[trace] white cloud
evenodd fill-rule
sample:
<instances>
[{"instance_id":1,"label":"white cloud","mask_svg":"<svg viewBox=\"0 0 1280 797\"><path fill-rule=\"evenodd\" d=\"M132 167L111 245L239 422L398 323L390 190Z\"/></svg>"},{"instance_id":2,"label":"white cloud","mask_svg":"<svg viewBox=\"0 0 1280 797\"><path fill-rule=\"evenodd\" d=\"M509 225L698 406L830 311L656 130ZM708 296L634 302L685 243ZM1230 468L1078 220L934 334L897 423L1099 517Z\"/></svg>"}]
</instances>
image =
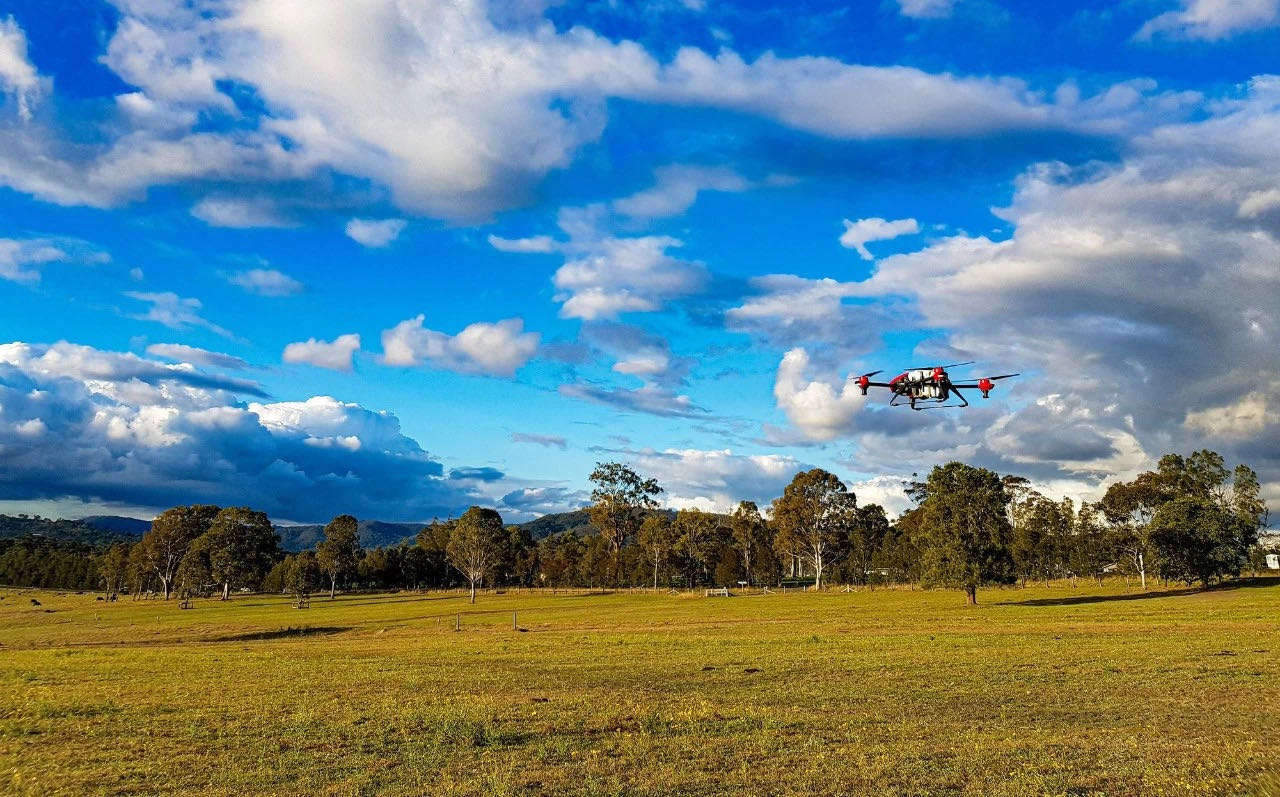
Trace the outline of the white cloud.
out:
<instances>
[{"instance_id":1,"label":"white cloud","mask_svg":"<svg viewBox=\"0 0 1280 797\"><path fill-rule=\"evenodd\" d=\"M689 396L680 394L669 388L653 384L646 384L638 388L606 387L585 383L562 384L558 389L560 394L570 398L580 399L617 408L626 411L638 412L665 417L695 417L705 414L705 410L695 405Z\"/></svg>"},{"instance_id":2,"label":"white cloud","mask_svg":"<svg viewBox=\"0 0 1280 797\"><path fill-rule=\"evenodd\" d=\"M561 210L560 225L571 237L559 247L565 254L565 263L553 274L553 283L559 291L555 300L562 302L560 317L590 321L614 319L625 313L657 311L668 301L700 291L708 278L705 268L701 262L680 260L668 254L668 250L684 245L681 240L667 236L618 237L601 232L603 208L595 206Z\"/></svg>"},{"instance_id":3,"label":"white cloud","mask_svg":"<svg viewBox=\"0 0 1280 797\"><path fill-rule=\"evenodd\" d=\"M731 169L674 164L659 168L656 172L656 185L627 197L613 201L610 205L615 212L637 219L654 219L681 215L695 203L700 191L741 192L751 187L751 183Z\"/></svg>"},{"instance_id":4,"label":"white cloud","mask_svg":"<svg viewBox=\"0 0 1280 797\"><path fill-rule=\"evenodd\" d=\"M414 366L430 363L434 366L463 373L480 373L499 376L511 376L537 353L541 334L534 332L524 332L523 319L513 318L492 323L486 322L473 323L454 336L424 328L425 315L418 315L382 332L383 362L388 365Z\"/></svg>"},{"instance_id":5,"label":"white cloud","mask_svg":"<svg viewBox=\"0 0 1280 797\"><path fill-rule=\"evenodd\" d=\"M208 197L192 207L191 214L211 226L234 228L253 228L270 227L281 228L295 226L295 222L284 216L272 200L262 198Z\"/></svg>"},{"instance_id":6,"label":"white cloud","mask_svg":"<svg viewBox=\"0 0 1280 797\"><path fill-rule=\"evenodd\" d=\"M890 221L873 217L852 221L848 219L842 220L845 230L839 240L843 247L855 249L865 260L873 260L874 256L864 245L869 242L887 240L919 232L919 226L916 220L911 218Z\"/></svg>"},{"instance_id":7,"label":"white cloud","mask_svg":"<svg viewBox=\"0 0 1280 797\"><path fill-rule=\"evenodd\" d=\"M300 293L306 288L301 282L275 269L256 268L230 274L227 278L229 282L251 293L263 296L272 297L292 296Z\"/></svg>"},{"instance_id":8,"label":"white cloud","mask_svg":"<svg viewBox=\"0 0 1280 797\"><path fill-rule=\"evenodd\" d=\"M0 90L13 97L17 107L17 114L20 120L27 121L31 118L33 105L45 90L47 81L42 79L28 58L28 47L25 33L17 24L13 17L0 18Z\"/></svg>"},{"instance_id":9,"label":"white cloud","mask_svg":"<svg viewBox=\"0 0 1280 797\"><path fill-rule=\"evenodd\" d=\"M229 355L183 344L169 343L157 343L146 346L146 353L152 356L193 364L235 370L249 368L248 363L243 359Z\"/></svg>"},{"instance_id":10,"label":"white cloud","mask_svg":"<svg viewBox=\"0 0 1280 797\"><path fill-rule=\"evenodd\" d=\"M18 240L0 237L0 279L31 284L40 280L38 267L51 262L67 260L69 255L50 241L40 239Z\"/></svg>"},{"instance_id":11,"label":"white cloud","mask_svg":"<svg viewBox=\"0 0 1280 797\"><path fill-rule=\"evenodd\" d=\"M956 0L896 0L898 4L900 13L904 16L919 19L930 19L945 18L951 16Z\"/></svg>"},{"instance_id":12,"label":"white cloud","mask_svg":"<svg viewBox=\"0 0 1280 797\"><path fill-rule=\"evenodd\" d=\"M407 225L405 219L386 219L380 220L353 218L347 224L345 228L346 235L362 245L367 247L378 248L385 247L396 240Z\"/></svg>"},{"instance_id":13,"label":"white cloud","mask_svg":"<svg viewBox=\"0 0 1280 797\"><path fill-rule=\"evenodd\" d=\"M911 67L855 65L820 57L785 58L766 53L752 62L727 49L713 56L687 46L663 63L634 41L613 41L580 26L562 32L545 20L518 13L518 24L493 20L489 3L471 0L440 6L373 0L338 5L287 0L250 0L230 5L214 0L186 4L128 4L111 38L104 63L133 88L117 102L119 116L104 124L100 144L76 145L52 129L0 129L0 182L50 201L106 207L143 197L148 186L200 181L265 183L305 180L331 192L330 170L387 187L393 202L408 211L458 221L475 221L526 200L545 173L567 166L580 147L599 138L606 124L608 99L718 108L767 118L800 130L836 138L971 136L1002 130L1055 129L1113 132L1185 112L1199 98L1157 94L1150 85L1130 85L1081 101L1076 90L1047 99L1016 79L931 74ZM240 109L223 90L228 85L249 87L263 111ZM215 132L197 127L201 118L228 118L239 114L253 117Z\"/></svg>"},{"instance_id":14,"label":"white cloud","mask_svg":"<svg viewBox=\"0 0 1280 797\"><path fill-rule=\"evenodd\" d=\"M884 330L892 324L900 325L910 320L910 314L890 302L871 303L865 299L865 287L859 283L837 281L830 278L810 279L783 273L752 278L749 285L759 293L745 299L742 304L725 311L726 328L756 336L768 344L781 348L788 348L805 345L813 349L829 349L845 356L865 353L877 345Z\"/></svg>"},{"instance_id":15,"label":"white cloud","mask_svg":"<svg viewBox=\"0 0 1280 797\"><path fill-rule=\"evenodd\" d=\"M1213 438L1240 439L1263 432L1267 427L1276 421L1269 413L1268 395L1261 392L1251 392L1233 403L1186 413L1184 423L1187 427L1200 431Z\"/></svg>"},{"instance_id":16,"label":"white cloud","mask_svg":"<svg viewBox=\"0 0 1280 797\"><path fill-rule=\"evenodd\" d=\"M1182 9L1163 13L1145 23L1136 35L1137 39L1144 40L1163 35L1180 38L1218 41L1239 33L1273 27L1280 21L1280 0L1186 0Z\"/></svg>"},{"instance_id":17,"label":"white cloud","mask_svg":"<svg viewBox=\"0 0 1280 797\"><path fill-rule=\"evenodd\" d=\"M322 395L301 401L241 403L236 394L223 389L231 380L202 373L190 366L172 365L66 343L52 344L0 344L0 447L6 464L0 471L0 497L39 501L73 500L156 509L191 502L254 506L281 520L322 521L343 512L392 520L417 520L454 515L473 503L488 503L469 483L445 479L442 466L403 434L396 416Z\"/></svg>"},{"instance_id":18,"label":"white cloud","mask_svg":"<svg viewBox=\"0 0 1280 797\"><path fill-rule=\"evenodd\" d=\"M359 335L353 333L339 336L331 342L311 338L304 342L292 342L283 349L282 361L286 363L302 363L332 370L350 372L353 366L354 353L360 350L361 340Z\"/></svg>"},{"instance_id":19,"label":"white cloud","mask_svg":"<svg viewBox=\"0 0 1280 797\"><path fill-rule=\"evenodd\" d=\"M147 313L129 316L138 320L153 321L174 329L184 329L192 327L204 328L224 337L231 337L231 332L205 319L199 314L202 304L198 299L179 296L172 292L151 293L147 292L125 291L122 295L151 305Z\"/></svg>"},{"instance_id":20,"label":"white cloud","mask_svg":"<svg viewBox=\"0 0 1280 797\"><path fill-rule=\"evenodd\" d=\"M790 456L775 454L745 455L729 450L673 449L650 451L630 452L628 459L639 472L657 479L666 491L663 498L665 504L676 509L694 507L705 511L730 512L743 500L752 500L765 510L773 498L777 498L796 473L808 467Z\"/></svg>"},{"instance_id":21,"label":"white cloud","mask_svg":"<svg viewBox=\"0 0 1280 797\"><path fill-rule=\"evenodd\" d=\"M490 234L487 240L491 246L499 251L510 253L550 253L556 251L558 247L557 242L549 236L541 235L516 239L509 239Z\"/></svg>"},{"instance_id":22,"label":"white cloud","mask_svg":"<svg viewBox=\"0 0 1280 797\"><path fill-rule=\"evenodd\" d=\"M831 440L849 432L854 417L862 408L866 400L850 375L841 385L828 380L810 378L811 362L805 349L796 348L787 352L780 362L775 379L774 395L778 406L790 421L810 439L821 441Z\"/></svg>"},{"instance_id":23,"label":"white cloud","mask_svg":"<svg viewBox=\"0 0 1280 797\"><path fill-rule=\"evenodd\" d=\"M1253 192L1246 196L1240 204L1237 213L1241 218L1257 218L1280 210L1280 188L1272 188Z\"/></svg>"}]
</instances>

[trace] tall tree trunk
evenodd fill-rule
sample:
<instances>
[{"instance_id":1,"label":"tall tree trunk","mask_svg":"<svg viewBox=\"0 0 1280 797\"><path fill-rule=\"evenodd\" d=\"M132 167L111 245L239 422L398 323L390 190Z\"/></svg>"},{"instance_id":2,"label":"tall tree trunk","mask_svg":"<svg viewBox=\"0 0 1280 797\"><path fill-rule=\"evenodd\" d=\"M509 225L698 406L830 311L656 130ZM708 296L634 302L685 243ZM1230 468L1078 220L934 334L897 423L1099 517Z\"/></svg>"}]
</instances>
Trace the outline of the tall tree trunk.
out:
<instances>
[{"instance_id":1,"label":"tall tree trunk","mask_svg":"<svg viewBox=\"0 0 1280 797\"><path fill-rule=\"evenodd\" d=\"M331 579L330 600L333 600L335 597L336 583L336 576L331 575Z\"/></svg>"},{"instance_id":2,"label":"tall tree trunk","mask_svg":"<svg viewBox=\"0 0 1280 797\"><path fill-rule=\"evenodd\" d=\"M229 582L224 582L223 586L222 595L222 600L229 600Z\"/></svg>"},{"instance_id":3,"label":"tall tree trunk","mask_svg":"<svg viewBox=\"0 0 1280 797\"><path fill-rule=\"evenodd\" d=\"M164 600L168 600L170 597L170 580L161 578L161 582L162 580Z\"/></svg>"},{"instance_id":4,"label":"tall tree trunk","mask_svg":"<svg viewBox=\"0 0 1280 797\"><path fill-rule=\"evenodd\" d=\"M976 585L969 585L965 587L966 599L966 605L977 605L976 594Z\"/></svg>"},{"instance_id":5,"label":"tall tree trunk","mask_svg":"<svg viewBox=\"0 0 1280 797\"><path fill-rule=\"evenodd\" d=\"M658 561L658 557L656 554L654 558L653 583L653 587L656 592L658 584L658 572L659 568Z\"/></svg>"},{"instance_id":6,"label":"tall tree trunk","mask_svg":"<svg viewBox=\"0 0 1280 797\"><path fill-rule=\"evenodd\" d=\"M475 603L476 591L476 582L473 578L470 581L470 603L473 604Z\"/></svg>"},{"instance_id":7,"label":"tall tree trunk","mask_svg":"<svg viewBox=\"0 0 1280 797\"><path fill-rule=\"evenodd\" d=\"M1145 564L1143 554L1140 550L1138 557L1139 569L1142 589L1146 591Z\"/></svg>"}]
</instances>

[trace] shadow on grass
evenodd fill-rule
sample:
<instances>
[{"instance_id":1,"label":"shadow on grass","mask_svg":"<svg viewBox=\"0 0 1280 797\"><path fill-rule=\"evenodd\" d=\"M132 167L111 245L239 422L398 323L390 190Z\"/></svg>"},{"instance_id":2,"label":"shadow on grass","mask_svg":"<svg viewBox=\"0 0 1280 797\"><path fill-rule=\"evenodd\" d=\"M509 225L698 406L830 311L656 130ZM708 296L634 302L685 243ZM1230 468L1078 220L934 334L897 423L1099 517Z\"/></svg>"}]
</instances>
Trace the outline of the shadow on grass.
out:
<instances>
[{"instance_id":1,"label":"shadow on grass","mask_svg":"<svg viewBox=\"0 0 1280 797\"><path fill-rule=\"evenodd\" d=\"M1250 588L1280 587L1280 578L1255 577L1257 578L1243 578L1206 587L1191 587L1155 590L1115 595L1080 595L1006 602L1002 605L1029 606L1064 606L1173 597Z\"/></svg>"},{"instance_id":2,"label":"shadow on grass","mask_svg":"<svg viewBox=\"0 0 1280 797\"><path fill-rule=\"evenodd\" d=\"M284 628L267 631L262 631L205 638L198 641L211 642L230 642L285 639L315 636L329 636L353 630L353 627L320 626L312 627L305 626Z\"/></svg>"}]
</instances>

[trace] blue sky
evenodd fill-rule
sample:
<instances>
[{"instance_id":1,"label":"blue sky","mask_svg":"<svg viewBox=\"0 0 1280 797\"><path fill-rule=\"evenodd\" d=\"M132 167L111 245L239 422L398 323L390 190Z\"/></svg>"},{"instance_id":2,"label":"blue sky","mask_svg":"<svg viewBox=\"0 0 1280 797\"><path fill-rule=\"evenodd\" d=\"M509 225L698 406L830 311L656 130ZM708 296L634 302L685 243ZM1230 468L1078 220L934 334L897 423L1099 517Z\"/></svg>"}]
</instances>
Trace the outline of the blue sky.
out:
<instances>
[{"instance_id":1,"label":"blue sky","mask_svg":"<svg viewBox=\"0 0 1280 797\"><path fill-rule=\"evenodd\" d=\"M1280 499L1280 421L1275 410L1280 246L1280 12L1276 0L1070 3L896 0L875 3L581 2L355 2L331 6L284 0L200 0L187 4L7 0L0 14L0 511L146 514L181 500L255 504L282 520L317 521L343 511L390 520L423 520L485 502L515 521L582 504L592 463L621 458L666 484L670 505L724 509L740 498L768 501L800 467L826 466L853 484L861 499L902 509L901 478L954 457L1031 477L1047 492L1087 499L1167 452L1210 446L1258 468L1271 499ZM858 395L845 380L861 371L973 359L977 373L1025 372L967 412L908 413Z\"/></svg>"}]
</instances>

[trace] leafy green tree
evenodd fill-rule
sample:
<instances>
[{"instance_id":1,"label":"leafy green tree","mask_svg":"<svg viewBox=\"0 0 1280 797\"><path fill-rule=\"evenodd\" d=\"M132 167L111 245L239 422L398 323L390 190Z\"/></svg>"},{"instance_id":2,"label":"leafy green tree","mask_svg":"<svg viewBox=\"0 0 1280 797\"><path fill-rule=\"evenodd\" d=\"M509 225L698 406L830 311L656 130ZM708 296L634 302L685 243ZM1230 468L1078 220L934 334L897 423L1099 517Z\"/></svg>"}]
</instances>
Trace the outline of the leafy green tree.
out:
<instances>
[{"instance_id":1,"label":"leafy green tree","mask_svg":"<svg viewBox=\"0 0 1280 797\"><path fill-rule=\"evenodd\" d=\"M298 598L308 597L321 583L321 579L328 576L319 565L319 555L310 551L303 551L287 558L288 564L285 570L283 587L286 592Z\"/></svg>"},{"instance_id":2,"label":"leafy green tree","mask_svg":"<svg viewBox=\"0 0 1280 797\"><path fill-rule=\"evenodd\" d=\"M343 514L332 519L324 528L324 538L316 547L315 563L329 581L330 600L334 600L337 580L354 573L360 556L361 550L358 533L358 521L353 515Z\"/></svg>"},{"instance_id":3,"label":"leafy green tree","mask_svg":"<svg viewBox=\"0 0 1280 797\"><path fill-rule=\"evenodd\" d=\"M856 583L865 584L871 583L870 576L874 566L874 562L889 532L890 524L883 507L877 504L869 504L857 509L853 516L854 523L847 529L846 556L852 574Z\"/></svg>"},{"instance_id":4,"label":"leafy green tree","mask_svg":"<svg viewBox=\"0 0 1280 797\"><path fill-rule=\"evenodd\" d=\"M617 575L617 563L621 548L638 533L644 518L658 507L656 498L664 491L655 480L643 478L628 466L616 462L598 463L589 477L594 486L591 497L592 503L588 510L589 519L612 550L615 580Z\"/></svg>"},{"instance_id":5,"label":"leafy green tree","mask_svg":"<svg viewBox=\"0 0 1280 797\"><path fill-rule=\"evenodd\" d=\"M658 585L660 568L668 560L678 538L670 519L665 513L655 512L648 515L642 522L638 536L638 543L652 567L652 585L656 589Z\"/></svg>"},{"instance_id":6,"label":"leafy green tree","mask_svg":"<svg viewBox=\"0 0 1280 797\"><path fill-rule=\"evenodd\" d=\"M1190 583L1198 580L1204 585L1228 575L1238 575L1247 561L1249 547L1256 543L1256 530L1251 531L1243 520L1208 497L1182 495L1162 505L1156 513L1150 525L1150 542L1159 554L1160 573L1164 578Z\"/></svg>"},{"instance_id":7,"label":"leafy green tree","mask_svg":"<svg viewBox=\"0 0 1280 797\"><path fill-rule=\"evenodd\" d=\"M1085 502L1073 516L1072 539L1070 558L1072 571L1082 576L1091 577L1101 585L1106 566L1114 562L1115 554L1109 530L1103 521L1102 513L1095 505ZM1066 499L1065 504L1070 507L1069 499Z\"/></svg>"},{"instance_id":8,"label":"leafy green tree","mask_svg":"<svg viewBox=\"0 0 1280 797\"><path fill-rule=\"evenodd\" d=\"M784 494L773 501L773 521L776 529L775 546L780 553L799 555L813 570L815 588L821 588L824 570L831 563L841 543L842 531L847 531L856 516L856 498L835 475L821 469L799 472L784 490Z\"/></svg>"},{"instance_id":9,"label":"leafy green tree","mask_svg":"<svg viewBox=\"0 0 1280 797\"><path fill-rule=\"evenodd\" d=\"M1151 551L1149 536L1150 524L1157 510L1169 497L1168 487L1156 473L1148 472L1140 475L1131 482L1116 482L1109 486L1100 504L1102 512L1112 526L1113 543L1116 550L1124 555L1130 567L1138 574L1142 588L1146 590L1146 577Z\"/></svg>"},{"instance_id":10,"label":"leafy green tree","mask_svg":"<svg viewBox=\"0 0 1280 797\"><path fill-rule=\"evenodd\" d=\"M166 600L170 597L174 576L190 545L194 540L207 532L211 524L220 511L220 507L207 505L177 506L160 513L152 523L151 527L141 540L143 556L149 570L153 572L160 583Z\"/></svg>"},{"instance_id":11,"label":"leafy green tree","mask_svg":"<svg viewBox=\"0 0 1280 797\"><path fill-rule=\"evenodd\" d=\"M434 586L446 588L454 585L453 568L448 557L447 548L456 520L447 520L442 522L437 519L420 530L416 538L416 545L423 552L425 561L425 580Z\"/></svg>"},{"instance_id":12,"label":"leafy green tree","mask_svg":"<svg viewBox=\"0 0 1280 797\"><path fill-rule=\"evenodd\" d=\"M130 546L126 543L118 543L109 547L101 560L99 571L105 592L110 597L118 595L127 585L129 573L129 558Z\"/></svg>"},{"instance_id":13,"label":"leafy green tree","mask_svg":"<svg viewBox=\"0 0 1280 797\"><path fill-rule=\"evenodd\" d=\"M243 507L230 507L220 511L214 519L205 535L208 548L209 572L212 581L222 585L222 600L228 600L232 589L243 586L256 586L271 568L280 551L280 541L266 514Z\"/></svg>"},{"instance_id":14,"label":"leafy green tree","mask_svg":"<svg viewBox=\"0 0 1280 797\"><path fill-rule=\"evenodd\" d=\"M718 561L716 554L720 541L718 533L719 525L715 516L710 513L693 508L678 510L673 526L677 539L677 549L687 562L686 575L691 585L696 579L698 583L706 583L712 577L712 569Z\"/></svg>"},{"instance_id":15,"label":"leafy green tree","mask_svg":"<svg viewBox=\"0 0 1280 797\"><path fill-rule=\"evenodd\" d=\"M976 604L976 593L979 586L992 583L1007 583L1012 579L1013 563L1009 549L1010 527L1006 509L1009 500L1000 477L992 471L955 462L933 468L923 486L920 519L922 558L922 576L925 584L963 588L968 604Z\"/></svg>"},{"instance_id":16,"label":"leafy green tree","mask_svg":"<svg viewBox=\"0 0 1280 797\"><path fill-rule=\"evenodd\" d=\"M477 584L482 582L498 555L505 531L500 514L494 510L472 506L453 525L446 550L450 564L460 572L469 584L471 604L475 602Z\"/></svg>"},{"instance_id":17,"label":"leafy green tree","mask_svg":"<svg viewBox=\"0 0 1280 797\"><path fill-rule=\"evenodd\" d=\"M740 502L730 519L730 526L733 542L741 558L743 573L748 584L752 583L753 564L758 563L762 556L771 546L769 527L762 517L755 502L745 500Z\"/></svg>"}]
</instances>

